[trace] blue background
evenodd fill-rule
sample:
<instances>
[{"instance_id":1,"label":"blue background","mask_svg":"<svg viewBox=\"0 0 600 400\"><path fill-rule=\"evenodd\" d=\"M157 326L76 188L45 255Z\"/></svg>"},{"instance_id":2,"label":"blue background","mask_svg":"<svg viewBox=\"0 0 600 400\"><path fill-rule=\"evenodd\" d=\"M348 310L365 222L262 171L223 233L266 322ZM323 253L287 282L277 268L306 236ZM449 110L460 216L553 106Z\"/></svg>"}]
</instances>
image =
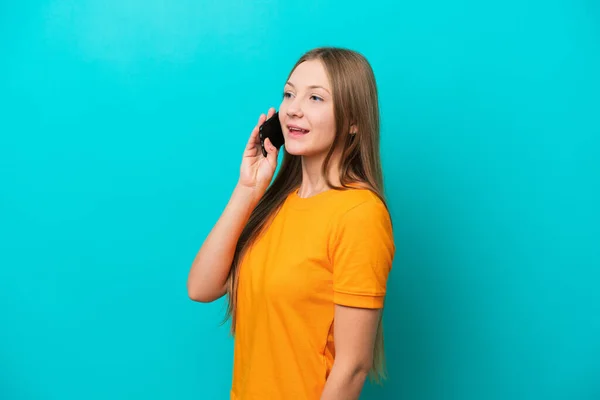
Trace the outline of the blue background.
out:
<instances>
[{"instance_id":1,"label":"blue background","mask_svg":"<svg viewBox=\"0 0 600 400\"><path fill-rule=\"evenodd\" d=\"M371 62L379 83L382 119L382 158L398 248L390 283L384 322L390 379L383 388L367 385L361 399L460 400L550 399L589 400L600 398L600 4L595 1L466 1L374 2L342 1L195 1L117 0L43 1L0 2L0 399L227 399L231 381L233 343L227 325L219 326L226 303L198 304L187 299L186 278L194 256L223 209L236 182L243 148L259 114L279 104L285 77L302 52L321 45L345 46L362 52Z\"/></svg>"}]
</instances>

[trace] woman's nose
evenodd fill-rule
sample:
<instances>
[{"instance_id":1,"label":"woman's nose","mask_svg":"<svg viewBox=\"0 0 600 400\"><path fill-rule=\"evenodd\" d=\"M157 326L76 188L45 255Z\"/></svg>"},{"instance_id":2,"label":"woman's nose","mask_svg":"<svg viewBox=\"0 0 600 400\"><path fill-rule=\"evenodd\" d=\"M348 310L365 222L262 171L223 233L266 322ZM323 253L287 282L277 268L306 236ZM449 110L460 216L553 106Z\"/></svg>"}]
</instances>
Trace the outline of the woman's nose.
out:
<instances>
[{"instance_id":1,"label":"woman's nose","mask_svg":"<svg viewBox=\"0 0 600 400\"><path fill-rule=\"evenodd\" d=\"M287 112L288 117L296 116L297 117L301 117L303 114L302 109L297 99L293 101L288 105Z\"/></svg>"}]
</instances>

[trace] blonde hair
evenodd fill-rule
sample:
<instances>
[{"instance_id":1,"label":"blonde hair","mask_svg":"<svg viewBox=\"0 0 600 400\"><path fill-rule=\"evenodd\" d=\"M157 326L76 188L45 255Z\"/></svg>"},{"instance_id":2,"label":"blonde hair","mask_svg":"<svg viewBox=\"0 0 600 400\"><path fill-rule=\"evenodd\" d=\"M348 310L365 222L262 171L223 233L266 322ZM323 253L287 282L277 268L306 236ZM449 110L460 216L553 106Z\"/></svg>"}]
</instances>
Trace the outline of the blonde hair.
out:
<instances>
[{"instance_id":1,"label":"blonde hair","mask_svg":"<svg viewBox=\"0 0 600 400\"><path fill-rule=\"evenodd\" d=\"M329 78L333 92L334 110L336 131L334 141L325 159L322 171L328 185L336 190L348 190L352 184L365 184L386 204L383 192L383 177L380 159L380 127L378 97L375 77L369 62L359 53L348 49L333 47L320 47L307 52L296 63L289 74L288 79L299 64L311 60L318 60L322 62ZM284 152L282 164L277 175L251 214L241 234L236 247L228 279L228 305L225 321L231 317L231 333L235 336L237 293L240 260L244 252L253 242L265 226L265 221L277 211L289 194L299 186L302 178L301 157L289 154L282 146ZM386 378L382 318L380 318L374 350L373 362L369 375L370 380L380 384ZM339 168L341 186L333 185L327 173L333 155L336 149L342 149ZM351 125L356 125L358 134L354 135L349 134Z\"/></svg>"}]
</instances>

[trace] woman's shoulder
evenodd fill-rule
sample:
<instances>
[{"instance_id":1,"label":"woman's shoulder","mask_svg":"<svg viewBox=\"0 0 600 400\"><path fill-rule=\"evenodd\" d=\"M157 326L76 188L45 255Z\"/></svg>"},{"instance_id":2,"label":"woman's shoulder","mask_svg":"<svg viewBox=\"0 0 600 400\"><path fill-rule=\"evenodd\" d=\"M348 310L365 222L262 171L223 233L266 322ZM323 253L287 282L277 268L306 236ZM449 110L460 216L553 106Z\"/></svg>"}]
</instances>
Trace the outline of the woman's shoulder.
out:
<instances>
[{"instance_id":1,"label":"woman's shoulder","mask_svg":"<svg viewBox=\"0 0 600 400\"><path fill-rule=\"evenodd\" d=\"M370 185L366 183L359 182L346 185L350 187L343 190L339 190L334 199L336 209L338 210L340 214L344 214L356 208L363 212L376 212L382 209L387 209L384 201Z\"/></svg>"},{"instance_id":2,"label":"woman's shoulder","mask_svg":"<svg viewBox=\"0 0 600 400\"><path fill-rule=\"evenodd\" d=\"M339 238L343 236L354 235L358 237L369 236L386 239L392 236L392 227L391 216L386 204L385 200L381 198L377 192L367 185L362 185L342 191L337 195L337 204L335 204L329 217L331 222L333 237Z\"/></svg>"}]
</instances>

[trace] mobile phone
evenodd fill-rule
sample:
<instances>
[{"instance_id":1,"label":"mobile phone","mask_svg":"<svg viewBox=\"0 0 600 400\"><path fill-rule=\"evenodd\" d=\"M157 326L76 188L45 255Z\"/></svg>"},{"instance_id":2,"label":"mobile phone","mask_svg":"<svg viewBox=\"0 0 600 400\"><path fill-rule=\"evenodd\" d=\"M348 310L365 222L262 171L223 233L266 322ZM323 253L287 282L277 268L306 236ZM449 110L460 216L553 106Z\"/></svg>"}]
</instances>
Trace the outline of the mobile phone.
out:
<instances>
[{"instance_id":1,"label":"mobile phone","mask_svg":"<svg viewBox=\"0 0 600 400\"><path fill-rule=\"evenodd\" d=\"M284 144L284 138L279 119L278 112L276 112L273 116L265 121L259 128L259 134L262 151L264 157L267 157L267 152L264 146L264 142L266 138L269 138L272 144L278 149Z\"/></svg>"}]
</instances>

